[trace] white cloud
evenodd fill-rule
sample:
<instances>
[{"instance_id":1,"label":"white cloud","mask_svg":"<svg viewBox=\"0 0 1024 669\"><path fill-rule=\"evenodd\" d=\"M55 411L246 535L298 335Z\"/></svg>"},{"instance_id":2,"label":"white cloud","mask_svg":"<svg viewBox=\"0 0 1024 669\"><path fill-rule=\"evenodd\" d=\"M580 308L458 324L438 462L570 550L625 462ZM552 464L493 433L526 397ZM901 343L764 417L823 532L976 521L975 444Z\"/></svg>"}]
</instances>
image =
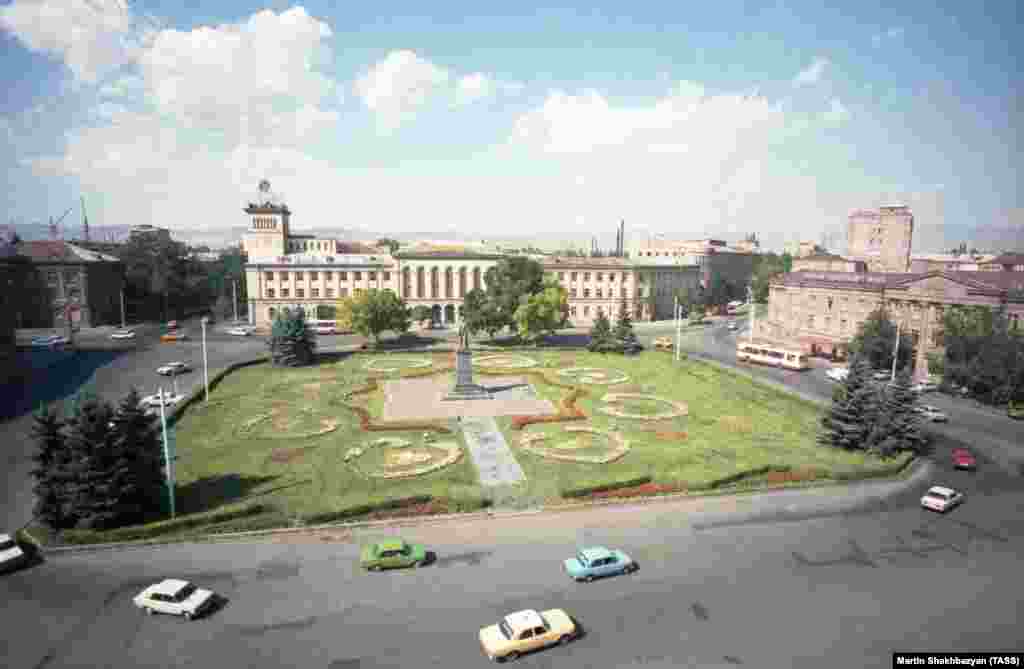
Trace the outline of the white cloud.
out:
<instances>
[{"instance_id":1,"label":"white cloud","mask_svg":"<svg viewBox=\"0 0 1024 669\"><path fill-rule=\"evenodd\" d=\"M134 16L124 0L16 0L0 10L0 26L14 35L30 50L47 54L61 59L73 73L77 80L92 84L120 66L131 61L151 36L153 28L151 20Z\"/></svg>"},{"instance_id":2,"label":"white cloud","mask_svg":"<svg viewBox=\"0 0 1024 669\"><path fill-rule=\"evenodd\" d=\"M448 71L408 50L399 50L391 52L355 81L354 91L368 109L376 113L383 129L392 129L409 120L427 103L429 99L448 84L450 75Z\"/></svg>"},{"instance_id":3,"label":"white cloud","mask_svg":"<svg viewBox=\"0 0 1024 669\"><path fill-rule=\"evenodd\" d=\"M456 85L455 98L453 104L457 106L467 105L490 97L495 94L495 85L493 80L482 73L477 73L469 74L459 78Z\"/></svg>"},{"instance_id":4,"label":"white cloud","mask_svg":"<svg viewBox=\"0 0 1024 669\"><path fill-rule=\"evenodd\" d=\"M830 100L830 108L822 114L822 119L830 123L840 123L844 122L850 118L850 112L837 97Z\"/></svg>"},{"instance_id":5,"label":"white cloud","mask_svg":"<svg viewBox=\"0 0 1024 669\"><path fill-rule=\"evenodd\" d=\"M820 57L815 59L812 63L798 73L794 78L792 83L796 86L812 85L818 83L821 79L826 68L830 65L830 60Z\"/></svg>"}]
</instances>

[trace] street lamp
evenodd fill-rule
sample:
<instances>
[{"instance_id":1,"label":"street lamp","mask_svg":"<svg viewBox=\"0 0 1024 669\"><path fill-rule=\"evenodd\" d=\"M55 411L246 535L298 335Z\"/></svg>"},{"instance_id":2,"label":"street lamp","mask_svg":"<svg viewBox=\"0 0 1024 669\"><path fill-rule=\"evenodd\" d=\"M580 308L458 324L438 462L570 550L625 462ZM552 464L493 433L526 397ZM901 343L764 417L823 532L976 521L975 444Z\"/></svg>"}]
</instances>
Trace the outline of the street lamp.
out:
<instances>
[{"instance_id":1,"label":"street lamp","mask_svg":"<svg viewBox=\"0 0 1024 669\"><path fill-rule=\"evenodd\" d=\"M175 491L174 472L172 463L172 459L169 448L165 409L165 399L162 385L159 390L158 397L160 408L161 421L163 441L163 447L166 465L165 469L167 488L168 486L170 512L172 519L175 515Z\"/></svg>"},{"instance_id":2,"label":"street lamp","mask_svg":"<svg viewBox=\"0 0 1024 669\"><path fill-rule=\"evenodd\" d=\"M206 341L206 327L209 320L208 316L203 316L201 320L202 330L202 339L203 357L204 375L205 397L205 401L208 402L209 397L208 367Z\"/></svg>"}]
</instances>

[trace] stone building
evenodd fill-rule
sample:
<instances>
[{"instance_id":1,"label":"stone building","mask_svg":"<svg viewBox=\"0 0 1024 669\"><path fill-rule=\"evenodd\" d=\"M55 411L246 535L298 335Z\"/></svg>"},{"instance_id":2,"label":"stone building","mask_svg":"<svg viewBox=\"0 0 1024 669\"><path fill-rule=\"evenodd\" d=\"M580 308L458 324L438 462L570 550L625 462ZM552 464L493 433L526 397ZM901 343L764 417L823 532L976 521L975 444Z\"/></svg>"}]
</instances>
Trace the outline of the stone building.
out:
<instances>
[{"instance_id":1,"label":"stone building","mask_svg":"<svg viewBox=\"0 0 1024 669\"><path fill-rule=\"evenodd\" d=\"M410 307L426 306L432 310L432 321L444 327L457 324L462 319L462 305L465 294L476 288L486 289L485 279L486 271L504 256L500 254L484 252L465 247L448 246L434 249L420 248L397 253L395 259L398 265L400 278L399 294Z\"/></svg>"},{"instance_id":2,"label":"stone building","mask_svg":"<svg viewBox=\"0 0 1024 669\"><path fill-rule=\"evenodd\" d=\"M756 258L755 254L730 247L722 240L708 238L699 240L679 241L653 240L643 244L634 245L631 251L630 258L638 262L647 262L653 260L664 261L669 260L685 266L697 266L702 287L710 288L716 279L726 282L738 292L744 291L752 277Z\"/></svg>"},{"instance_id":3,"label":"stone building","mask_svg":"<svg viewBox=\"0 0 1024 669\"><path fill-rule=\"evenodd\" d=\"M41 285L40 293L35 300L41 307L40 311L27 314L19 327L32 328L66 328L65 309L69 304L78 307L71 314L71 325L82 327L121 323L121 293L125 285L125 267L119 258L86 249L64 241L23 241L15 246L17 253L30 261Z\"/></svg>"},{"instance_id":4,"label":"stone building","mask_svg":"<svg viewBox=\"0 0 1024 669\"><path fill-rule=\"evenodd\" d=\"M776 342L799 346L809 353L845 357L847 346L869 314L883 306L892 320L911 336L916 347L915 376L927 375L926 354L942 348L943 310L955 305L975 305L995 308L1005 304L1012 328L1024 328L1024 296L1024 272L987 272L865 273L800 271L782 275L771 283L767 318L757 320L755 335Z\"/></svg>"},{"instance_id":5,"label":"stone building","mask_svg":"<svg viewBox=\"0 0 1024 669\"><path fill-rule=\"evenodd\" d=\"M817 253L810 255L793 258L792 271L856 272L867 272L866 262L853 260L838 255L826 253Z\"/></svg>"},{"instance_id":6,"label":"stone building","mask_svg":"<svg viewBox=\"0 0 1024 669\"><path fill-rule=\"evenodd\" d=\"M910 268L910 258L914 221L911 210L905 206L880 207L877 211L861 209L852 211L848 218L848 258L865 262L869 272L907 272Z\"/></svg>"}]
</instances>

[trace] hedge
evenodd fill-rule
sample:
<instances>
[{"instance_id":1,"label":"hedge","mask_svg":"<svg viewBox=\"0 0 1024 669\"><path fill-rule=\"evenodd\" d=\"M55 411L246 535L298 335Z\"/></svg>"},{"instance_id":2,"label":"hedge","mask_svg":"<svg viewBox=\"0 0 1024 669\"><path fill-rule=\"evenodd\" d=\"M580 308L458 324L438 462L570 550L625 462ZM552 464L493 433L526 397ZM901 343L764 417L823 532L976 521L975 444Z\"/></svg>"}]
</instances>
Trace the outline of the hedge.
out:
<instances>
[{"instance_id":1,"label":"hedge","mask_svg":"<svg viewBox=\"0 0 1024 669\"><path fill-rule=\"evenodd\" d=\"M193 514L142 525L132 526L103 531L70 529L62 531L59 536L62 543L71 544L103 543L146 539L165 534L252 516L273 510L273 506L263 503L256 503L250 505L232 509L225 509Z\"/></svg>"},{"instance_id":2,"label":"hedge","mask_svg":"<svg viewBox=\"0 0 1024 669\"><path fill-rule=\"evenodd\" d=\"M652 476L642 476L636 478L581 488L569 489L562 491L562 498L572 498L583 497L595 493L633 487L642 485L652 482Z\"/></svg>"},{"instance_id":3,"label":"hedge","mask_svg":"<svg viewBox=\"0 0 1024 669\"><path fill-rule=\"evenodd\" d=\"M334 511L311 514L302 518L303 523L307 525L317 525L326 524L359 516L378 511L397 509L409 506L428 503L435 498L428 494L363 504Z\"/></svg>"},{"instance_id":4,"label":"hedge","mask_svg":"<svg viewBox=\"0 0 1024 669\"><path fill-rule=\"evenodd\" d=\"M760 476L775 471L790 471L791 467L786 465L769 465L754 469L742 471L723 478L713 480L705 485L709 488L717 488L732 484L746 478Z\"/></svg>"},{"instance_id":5,"label":"hedge","mask_svg":"<svg viewBox=\"0 0 1024 669\"><path fill-rule=\"evenodd\" d=\"M864 469L849 468L841 467L833 468L830 477L838 481L846 481L893 476L901 472L913 461L915 454L911 452L906 452L897 456L891 462L887 462L875 467Z\"/></svg>"}]
</instances>

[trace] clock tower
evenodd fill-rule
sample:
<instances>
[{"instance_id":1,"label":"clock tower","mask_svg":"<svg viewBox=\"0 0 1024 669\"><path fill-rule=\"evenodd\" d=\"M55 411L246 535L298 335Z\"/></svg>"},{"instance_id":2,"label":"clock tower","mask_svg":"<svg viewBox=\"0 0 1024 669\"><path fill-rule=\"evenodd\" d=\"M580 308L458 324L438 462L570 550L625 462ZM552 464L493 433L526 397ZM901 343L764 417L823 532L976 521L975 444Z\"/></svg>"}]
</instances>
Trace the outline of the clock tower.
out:
<instances>
[{"instance_id":1,"label":"clock tower","mask_svg":"<svg viewBox=\"0 0 1024 669\"><path fill-rule=\"evenodd\" d=\"M244 238L243 249L249 257L274 257L286 255L288 246L290 209L271 192L269 180L264 179L259 182L257 200L249 203L244 210L249 216L249 226Z\"/></svg>"}]
</instances>

